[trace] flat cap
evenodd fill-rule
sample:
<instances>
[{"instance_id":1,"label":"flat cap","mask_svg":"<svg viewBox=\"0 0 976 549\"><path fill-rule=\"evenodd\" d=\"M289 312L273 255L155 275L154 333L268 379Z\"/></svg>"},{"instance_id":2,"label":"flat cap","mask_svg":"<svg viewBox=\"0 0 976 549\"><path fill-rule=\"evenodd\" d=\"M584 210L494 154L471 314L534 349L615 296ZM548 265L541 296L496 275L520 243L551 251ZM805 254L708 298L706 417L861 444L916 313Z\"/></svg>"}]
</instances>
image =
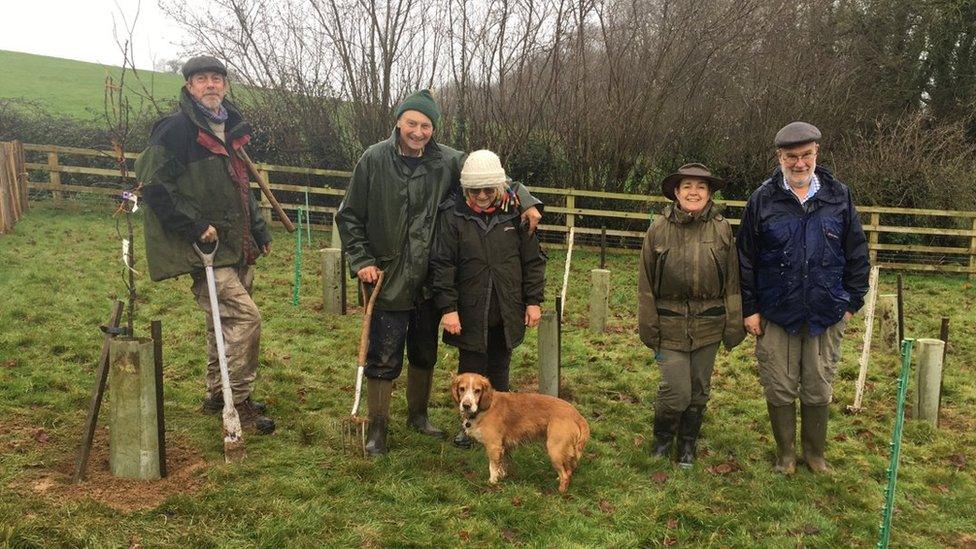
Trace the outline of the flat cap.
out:
<instances>
[{"instance_id":1,"label":"flat cap","mask_svg":"<svg viewBox=\"0 0 976 549\"><path fill-rule=\"evenodd\" d=\"M778 148L790 147L804 144L812 142L818 142L821 138L821 133L819 129L813 125L802 121L798 121L788 124L778 131L775 137L775 146Z\"/></svg>"},{"instance_id":2,"label":"flat cap","mask_svg":"<svg viewBox=\"0 0 976 549\"><path fill-rule=\"evenodd\" d=\"M217 59L211 56L204 55L191 58L185 62L181 70L182 74L187 81L196 73L208 71L218 73L227 76L227 71L225 65Z\"/></svg>"}]
</instances>

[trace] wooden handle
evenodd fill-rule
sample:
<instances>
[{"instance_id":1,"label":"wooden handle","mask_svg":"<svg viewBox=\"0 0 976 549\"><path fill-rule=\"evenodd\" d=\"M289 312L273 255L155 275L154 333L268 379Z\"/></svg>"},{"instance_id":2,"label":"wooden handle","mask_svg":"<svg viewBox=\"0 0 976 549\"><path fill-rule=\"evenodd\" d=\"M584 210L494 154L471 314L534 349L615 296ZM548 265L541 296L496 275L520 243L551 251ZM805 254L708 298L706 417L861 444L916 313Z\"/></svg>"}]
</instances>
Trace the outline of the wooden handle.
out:
<instances>
[{"instance_id":1,"label":"wooden handle","mask_svg":"<svg viewBox=\"0 0 976 549\"><path fill-rule=\"evenodd\" d=\"M278 218L284 226L290 232L295 232L295 227L286 214L272 193L269 184L258 170L244 149L240 147L237 151L239 156L244 162L252 176L256 179L260 188L269 201Z\"/></svg>"},{"instance_id":2,"label":"wooden handle","mask_svg":"<svg viewBox=\"0 0 976 549\"><path fill-rule=\"evenodd\" d=\"M362 326L357 366L364 366L368 347L368 338L374 304L379 294L381 287L384 275L383 271L379 271L378 278L369 297L365 311Z\"/></svg>"}]
</instances>

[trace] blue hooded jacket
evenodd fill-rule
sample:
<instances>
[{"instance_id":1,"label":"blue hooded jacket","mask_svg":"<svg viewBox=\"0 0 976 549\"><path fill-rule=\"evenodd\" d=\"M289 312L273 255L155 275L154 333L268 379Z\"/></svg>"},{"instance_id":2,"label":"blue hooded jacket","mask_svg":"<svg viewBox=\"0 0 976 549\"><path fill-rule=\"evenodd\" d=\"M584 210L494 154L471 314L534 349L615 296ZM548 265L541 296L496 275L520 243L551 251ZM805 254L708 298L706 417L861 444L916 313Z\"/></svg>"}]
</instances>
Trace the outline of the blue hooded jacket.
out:
<instances>
[{"instance_id":1,"label":"blue hooded jacket","mask_svg":"<svg viewBox=\"0 0 976 549\"><path fill-rule=\"evenodd\" d=\"M794 335L807 325L809 336L816 336L840 320L847 311L858 312L868 288L869 262L866 238L849 189L826 169L819 166L814 169L822 187L802 206L792 193L783 188L783 174L779 168L750 196L737 233L743 313L744 318L758 313Z\"/></svg>"}]
</instances>

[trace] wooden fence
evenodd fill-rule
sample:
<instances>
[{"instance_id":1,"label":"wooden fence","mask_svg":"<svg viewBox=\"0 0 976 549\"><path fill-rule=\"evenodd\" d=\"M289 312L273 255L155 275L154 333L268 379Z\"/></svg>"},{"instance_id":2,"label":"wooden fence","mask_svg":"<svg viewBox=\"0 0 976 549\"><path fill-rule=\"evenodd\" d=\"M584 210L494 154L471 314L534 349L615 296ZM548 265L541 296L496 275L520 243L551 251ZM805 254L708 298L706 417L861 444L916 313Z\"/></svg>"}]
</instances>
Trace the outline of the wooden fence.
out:
<instances>
[{"instance_id":1,"label":"wooden fence","mask_svg":"<svg viewBox=\"0 0 976 549\"><path fill-rule=\"evenodd\" d=\"M16 221L28 210L28 193L27 176L25 168L24 148L19 141L1 143L0 152L0 235L12 230Z\"/></svg>"},{"instance_id":2,"label":"wooden fence","mask_svg":"<svg viewBox=\"0 0 976 549\"><path fill-rule=\"evenodd\" d=\"M900 208L880 206L858 206L868 239L872 263L887 269L893 269L976 274L976 211L956 211ZM533 186L530 190L546 203L546 222L540 227L549 234L567 233L573 226L577 234L594 243L604 226L612 247L638 247L651 218L667 200L663 197ZM131 185L131 180L123 185L112 151L32 144L23 144L29 160L24 166L30 175L27 186L35 198L46 197L60 203L67 196L88 193L116 196ZM258 164L286 211L294 212L304 206L308 195L309 213L330 216L335 213L350 174L346 171L263 164ZM735 227L745 201L720 201L726 207L726 216ZM262 196L262 206L270 217L270 207ZM125 153L130 166L137 153ZM320 223L312 226L328 229L332 224ZM109 182L92 182L96 178L111 178ZM83 159L78 163L67 163L66 159Z\"/></svg>"}]
</instances>

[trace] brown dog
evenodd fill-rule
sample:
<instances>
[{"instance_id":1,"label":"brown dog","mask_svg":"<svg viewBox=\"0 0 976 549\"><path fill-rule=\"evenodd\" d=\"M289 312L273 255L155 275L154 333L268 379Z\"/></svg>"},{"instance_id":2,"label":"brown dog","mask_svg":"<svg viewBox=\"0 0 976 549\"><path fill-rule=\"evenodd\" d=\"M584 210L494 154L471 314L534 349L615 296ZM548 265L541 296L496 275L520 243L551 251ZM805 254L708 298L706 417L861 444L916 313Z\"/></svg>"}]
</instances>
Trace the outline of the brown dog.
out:
<instances>
[{"instance_id":1,"label":"brown dog","mask_svg":"<svg viewBox=\"0 0 976 549\"><path fill-rule=\"evenodd\" d=\"M507 475L505 453L507 449L529 440L545 439L546 447L552 463L558 474L560 492L565 493L589 435L588 423L572 405L558 398L534 393L511 393L494 391L488 379L478 374L466 373L455 377L452 383L452 395L460 410L464 427L467 434L484 445L489 461L490 483L494 484Z\"/></svg>"}]
</instances>

